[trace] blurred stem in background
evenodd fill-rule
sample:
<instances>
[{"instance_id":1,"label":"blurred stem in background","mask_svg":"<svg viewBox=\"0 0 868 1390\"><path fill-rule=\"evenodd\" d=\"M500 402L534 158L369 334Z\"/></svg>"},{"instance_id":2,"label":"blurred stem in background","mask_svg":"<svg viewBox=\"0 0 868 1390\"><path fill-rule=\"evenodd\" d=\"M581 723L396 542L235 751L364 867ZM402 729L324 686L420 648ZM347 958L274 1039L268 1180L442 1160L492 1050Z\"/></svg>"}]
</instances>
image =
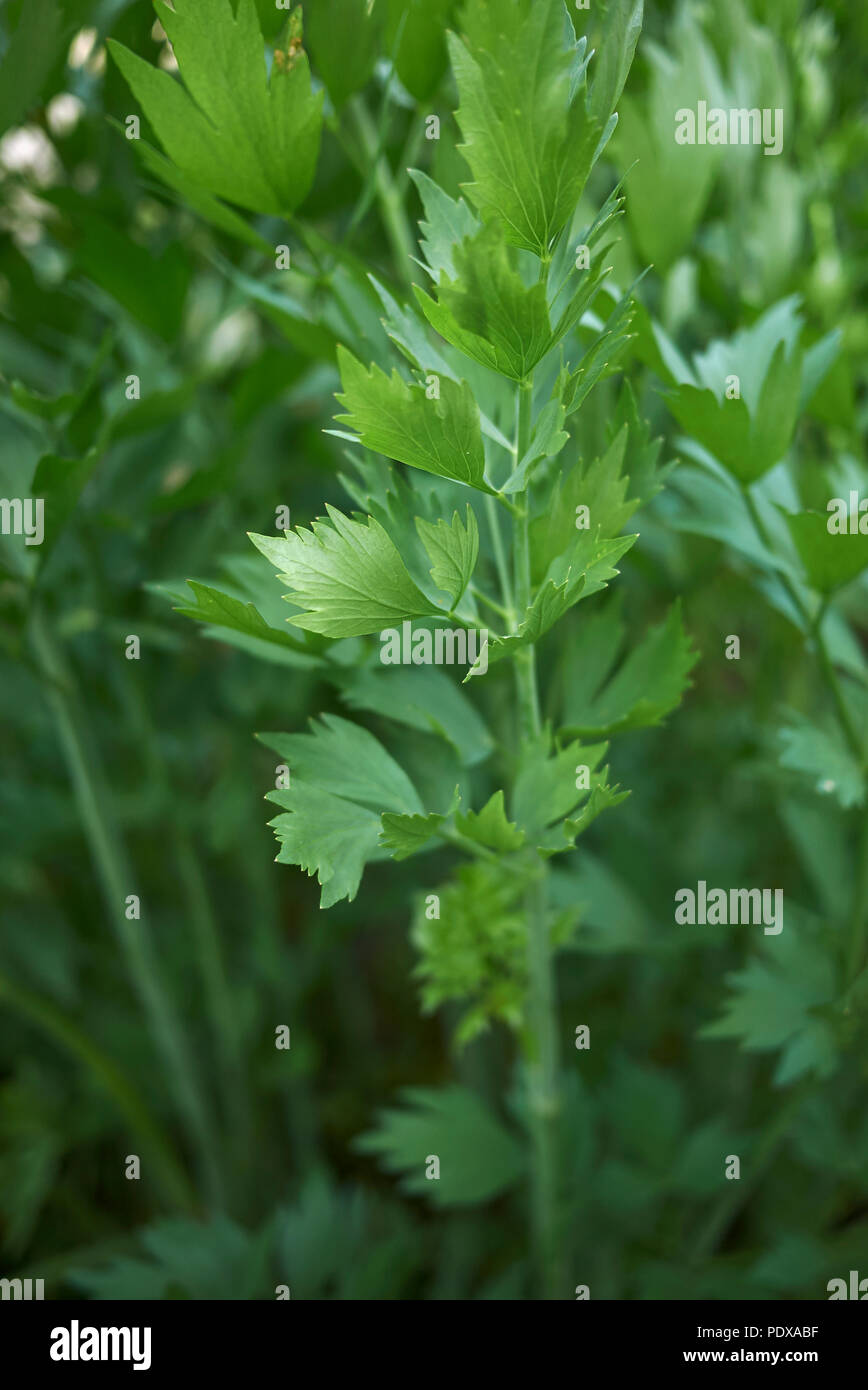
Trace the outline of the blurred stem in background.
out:
<instances>
[{"instance_id":1,"label":"blurred stem in background","mask_svg":"<svg viewBox=\"0 0 868 1390\"><path fill-rule=\"evenodd\" d=\"M198 1198L172 1147L169 1137L164 1133L135 1086L113 1060L57 1006L0 973L0 1001L34 1024L88 1068L99 1084L114 1100L133 1132L140 1138L154 1163L156 1180L162 1185L167 1201L172 1205L194 1211L199 1206Z\"/></svg>"},{"instance_id":2,"label":"blurred stem in background","mask_svg":"<svg viewBox=\"0 0 868 1390\"><path fill-rule=\"evenodd\" d=\"M186 915L191 925L208 1006L215 1055L217 1059L229 1141L242 1148L250 1134L251 1120L238 1017L226 973L217 924L204 875L187 827L174 815L170 825L172 845ZM147 702L138 683L132 679L129 667L123 662L125 698L136 720L142 747L148 757L148 775L161 803L170 811L175 802L163 759L158 753L158 739Z\"/></svg>"},{"instance_id":3,"label":"blurred stem in background","mask_svg":"<svg viewBox=\"0 0 868 1390\"><path fill-rule=\"evenodd\" d=\"M366 212L372 198L376 195L384 229L388 238L396 272L407 285L412 284L412 264L416 255L416 244L406 210L401 187L393 176L383 149L388 106L386 91L378 130L362 98L352 97L349 107L361 144L361 155L355 155L347 142L342 141L346 152L352 157L365 178L363 189L350 220L346 235L348 240ZM414 138L404 149L403 160L410 163L418 149L419 127L416 123Z\"/></svg>"},{"instance_id":4,"label":"blurred stem in background","mask_svg":"<svg viewBox=\"0 0 868 1390\"><path fill-rule=\"evenodd\" d=\"M43 610L35 602L31 622L32 642L39 662L82 823L104 897L106 909L126 963L130 978L142 1005L167 1072L167 1084L173 1092L211 1202L221 1202L224 1189L216 1132L202 1097L186 1039L158 972L145 924L127 919L124 906L136 883L109 806L104 777L96 751L87 744L82 728L72 681Z\"/></svg>"}]
</instances>

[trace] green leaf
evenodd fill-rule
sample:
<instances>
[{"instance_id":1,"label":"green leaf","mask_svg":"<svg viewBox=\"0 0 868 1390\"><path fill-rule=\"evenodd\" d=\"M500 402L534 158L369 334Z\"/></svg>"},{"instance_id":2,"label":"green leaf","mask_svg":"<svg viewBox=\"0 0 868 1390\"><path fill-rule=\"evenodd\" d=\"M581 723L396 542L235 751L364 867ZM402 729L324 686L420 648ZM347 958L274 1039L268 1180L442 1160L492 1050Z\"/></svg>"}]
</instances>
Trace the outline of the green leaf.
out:
<instances>
[{"instance_id":1,"label":"green leaf","mask_svg":"<svg viewBox=\"0 0 868 1390\"><path fill-rule=\"evenodd\" d=\"M629 653L623 664L615 674L610 674L625 630L616 610L594 617L571 645L565 686L567 691L564 713L565 731L574 735L600 737L657 724L678 705L689 683L688 675L698 658L682 626L680 601L675 601L663 623L651 629L641 643ZM606 624L610 631L603 647L600 626ZM592 685L583 679L590 666ZM605 657L605 665L598 664Z\"/></svg>"},{"instance_id":2,"label":"green leaf","mask_svg":"<svg viewBox=\"0 0 868 1390\"><path fill-rule=\"evenodd\" d=\"M653 263L662 273L670 268L688 246L709 199L722 156L719 147L676 144L674 113L683 108L695 111L700 98L712 106L729 107L731 103L722 82L714 50L692 13L687 11L670 31L675 44L672 53L647 39L643 43L643 56L648 60L649 78L642 95L624 95L619 102L619 124L613 140L617 164L629 170L627 212L641 263ZM601 47L601 63L610 63ZM600 101L607 84L605 80L600 89Z\"/></svg>"},{"instance_id":3,"label":"green leaf","mask_svg":"<svg viewBox=\"0 0 868 1390\"><path fill-rule=\"evenodd\" d=\"M262 1299L274 1284L270 1276L271 1223L267 1222L260 1232L247 1231L222 1214L206 1221L177 1218L160 1221L138 1233L143 1254L116 1258L102 1268L70 1270L69 1281L95 1300L209 1300L217 1298L229 1286L240 1300Z\"/></svg>"},{"instance_id":4,"label":"green leaf","mask_svg":"<svg viewBox=\"0 0 868 1390\"><path fill-rule=\"evenodd\" d=\"M576 603L607 587L610 580L619 573L614 564L636 542L637 536L614 538L600 538L594 533L582 532L566 551L551 562L544 580L514 632L509 634L490 636L486 645L488 667L536 642ZM464 680L483 674L478 660Z\"/></svg>"},{"instance_id":5,"label":"green leaf","mask_svg":"<svg viewBox=\"0 0 868 1390\"><path fill-rule=\"evenodd\" d=\"M387 11L385 46L387 52L394 55L396 69L403 85L419 101L423 101L434 92L447 65L446 33L455 0L386 0Z\"/></svg>"},{"instance_id":6,"label":"green leaf","mask_svg":"<svg viewBox=\"0 0 868 1390\"><path fill-rule=\"evenodd\" d=\"M743 486L753 483L784 457L796 423L802 391L803 357L798 342L802 321L796 310L797 299L790 297L773 306L748 329L740 332L728 341L714 341L704 353L694 357L693 381L679 384L668 396L670 409L684 429L714 455ZM737 377L738 395L731 379Z\"/></svg>"},{"instance_id":7,"label":"green leaf","mask_svg":"<svg viewBox=\"0 0 868 1390\"><path fill-rule=\"evenodd\" d=\"M99 461L99 453L94 449L79 459L65 459L53 454L43 456L37 465L32 484L33 495L44 500L44 537L42 545L35 549L39 566L44 564L62 532L74 515L80 498Z\"/></svg>"},{"instance_id":8,"label":"green leaf","mask_svg":"<svg viewBox=\"0 0 868 1390\"><path fill-rule=\"evenodd\" d=\"M585 746L576 740L552 755L550 751L550 737L544 733L541 738L524 746L511 800L511 812L514 822L526 831L528 836L542 842L547 828L560 821L588 798L594 785L605 784L606 768L594 780L593 775L609 746L605 743ZM590 786L584 787L577 785L585 779L578 775L580 768L588 768ZM561 835L556 842L560 847L563 839Z\"/></svg>"},{"instance_id":9,"label":"green leaf","mask_svg":"<svg viewBox=\"0 0 868 1390\"><path fill-rule=\"evenodd\" d=\"M812 511L793 514L785 513L786 521L809 583L816 591L827 595L847 584L868 567L868 533L830 532L829 525L833 517ZM857 513L854 520L857 528L860 519Z\"/></svg>"},{"instance_id":10,"label":"green leaf","mask_svg":"<svg viewBox=\"0 0 868 1390\"><path fill-rule=\"evenodd\" d=\"M663 438L652 439L649 422L640 416L630 382L625 379L614 413L608 425L610 440L614 440L620 428L626 425L628 430L626 455L623 467L629 480L628 497L639 499L640 506L646 505L662 490L664 478L674 465L660 466L659 459Z\"/></svg>"},{"instance_id":11,"label":"green leaf","mask_svg":"<svg viewBox=\"0 0 868 1390\"><path fill-rule=\"evenodd\" d=\"M76 23L84 21L84 14L80 17L56 0L26 0L20 5L18 21L6 46L0 65L0 133L24 120L32 107L36 105L56 63L60 60Z\"/></svg>"},{"instance_id":12,"label":"green leaf","mask_svg":"<svg viewBox=\"0 0 868 1390\"><path fill-rule=\"evenodd\" d=\"M147 584L147 588L162 598L168 598L176 612L205 626L204 636L224 643L266 662L298 669L324 667L325 661L312 642L308 643L274 624L260 609L271 609L259 596L252 602L243 583L237 585L239 592L230 592L199 581L186 580L195 597L195 604L180 584Z\"/></svg>"},{"instance_id":13,"label":"green leaf","mask_svg":"<svg viewBox=\"0 0 868 1390\"><path fill-rule=\"evenodd\" d=\"M205 221L250 246L266 256L274 256L274 245L267 242L236 212L195 182L193 178L179 168L144 139L133 142L136 153L147 171L163 183L175 194L178 201L184 201L202 217Z\"/></svg>"},{"instance_id":14,"label":"green leaf","mask_svg":"<svg viewBox=\"0 0 868 1390\"><path fill-rule=\"evenodd\" d=\"M377 55L377 26L379 7L372 7L368 0L316 0L304 6L308 41L315 68L324 81L335 107L339 109L351 95L365 86L373 71Z\"/></svg>"},{"instance_id":15,"label":"green leaf","mask_svg":"<svg viewBox=\"0 0 868 1390\"><path fill-rule=\"evenodd\" d=\"M384 1170L402 1175L401 1188L412 1195L425 1195L435 1207L462 1206L485 1202L510 1189L523 1175L524 1159L520 1144L477 1095L458 1085L439 1090L431 1088L407 1088L400 1094L405 1107L380 1112L377 1128L357 1138L356 1147L363 1153L377 1155ZM430 1155L439 1159L439 1180L425 1179Z\"/></svg>"},{"instance_id":16,"label":"green leaf","mask_svg":"<svg viewBox=\"0 0 868 1390\"><path fill-rule=\"evenodd\" d=\"M373 517L363 521L351 520L329 505L327 521L314 522L310 530L299 528L283 537L251 535L252 542L271 561L292 592L287 596L303 611L289 619L295 626L333 638L364 635L379 632L408 618L439 612L414 584L398 552L385 530Z\"/></svg>"},{"instance_id":17,"label":"green leaf","mask_svg":"<svg viewBox=\"0 0 868 1390\"><path fill-rule=\"evenodd\" d=\"M393 858L400 861L409 857L427 847L433 848L431 841L437 836L440 826L447 820L444 815L437 813L404 815L387 812L382 815L380 842Z\"/></svg>"},{"instance_id":18,"label":"green leaf","mask_svg":"<svg viewBox=\"0 0 868 1390\"><path fill-rule=\"evenodd\" d=\"M502 227L492 222L450 247L453 274L442 266L436 300L416 286L415 294L425 316L437 333L476 361L513 380L521 382L578 322L594 299L611 269L603 264L604 250L596 251L596 244L609 216L594 233L588 232L588 245L595 248L593 267L586 270L573 269L562 293L556 296L556 323L552 326L546 284L540 279L527 286L513 265Z\"/></svg>"},{"instance_id":19,"label":"green leaf","mask_svg":"<svg viewBox=\"0 0 868 1390\"><path fill-rule=\"evenodd\" d=\"M324 1166L309 1167L293 1204L278 1211L273 1221L276 1238L275 1260L282 1281L289 1285L293 1299L355 1301L390 1299L406 1288L408 1295L425 1264L423 1245L408 1211L355 1183L341 1186Z\"/></svg>"},{"instance_id":20,"label":"green leaf","mask_svg":"<svg viewBox=\"0 0 868 1390\"><path fill-rule=\"evenodd\" d=\"M269 791L266 798L282 807L283 813L270 822L281 847L276 862L295 864L311 876L316 875L322 887L321 908L327 908L343 898L354 899L367 861L384 857L380 841L382 811L417 814L423 809L411 781L373 735L361 727L332 715L325 715L319 724L312 722L311 734L260 734L256 737L279 754L289 767L290 786Z\"/></svg>"},{"instance_id":21,"label":"green leaf","mask_svg":"<svg viewBox=\"0 0 868 1390\"><path fill-rule=\"evenodd\" d=\"M298 866L311 877L316 876L322 889L319 907L326 909L343 899L351 901L355 898L366 862L379 857L380 819L376 814L352 802L297 781L290 792L281 793L289 810L270 821L280 846L276 862Z\"/></svg>"},{"instance_id":22,"label":"green leaf","mask_svg":"<svg viewBox=\"0 0 868 1390\"><path fill-rule=\"evenodd\" d=\"M638 498L627 500L629 479L622 473L629 433L625 424L604 454L586 466L581 460L564 476L564 470L558 472L553 491L545 510L531 525L531 548L534 578L541 578L554 558L565 552L582 530L610 537L617 537L640 504ZM578 508L587 508L587 513L580 512Z\"/></svg>"},{"instance_id":23,"label":"green leaf","mask_svg":"<svg viewBox=\"0 0 868 1390\"><path fill-rule=\"evenodd\" d=\"M585 44L571 44L562 0L499 0L495 6L484 0L471 0L463 14L464 41L449 35L450 54L460 100L457 118L465 142L461 147L475 180L466 189L485 219L499 222L511 243L542 255L575 209L593 163L603 131L602 123L586 111L583 75Z\"/></svg>"},{"instance_id":24,"label":"green leaf","mask_svg":"<svg viewBox=\"0 0 868 1390\"><path fill-rule=\"evenodd\" d=\"M489 493L494 490L484 481L485 458L478 412L471 389L465 382L459 385L448 378L439 378L439 399L427 399L425 387L407 385L395 370L390 379L375 363L368 372L344 347L337 350L344 392L336 397L348 413L335 418L355 431L362 445L393 459L441 477L452 479Z\"/></svg>"},{"instance_id":25,"label":"green leaf","mask_svg":"<svg viewBox=\"0 0 868 1390\"><path fill-rule=\"evenodd\" d=\"M372 808L378 812L418 812L423 810L417 794L406 774L372 734L361 726L334 715L324 714L319 722L312 720L310 734L262 733L256 737L279 754L290 768L290 774L325 791ZM269 793L271 799L284 804L284 791Z\"/></svg>"},{"instance_id":26,"label":"green leaf","mask_svg":"<svg viewBox=\"0 0 868 1390\"><path fill-rule=\"evenodd\" d=\"M305 1181L294 1208L286 1211L286 1225L281 1233L282 1213L277 1216L277 1231L281 1235L278 1252L280 1275L290 1284L293 1298L314 1299L357 1301L391 1299L405 1290L408 1297L425 1267L424 1247L412 1212L378 1193L368 1191L355 1184L338 1187L336 1178L323 1167L316 1167Z\"/></svg>"},{"instance_id":27,"label":"green leaf","mask_svg":"<svg viewBox=\"0 0 868 1390\"><path fill-rule=\"evenodd\" d=\"M573 847L576 841L605 810L611 809L620 804L630 795L629 791L621 791L618 785L611 787L600 782L593 785L587 802L578 815L568 818L564 824L564 830L568 843L568 847Z\"/></svg>"},{"instance_id":28,"label":"green leaf","mask_svg":"<svg viewBox=\"0 0 868 1390\"><path fill-rule=\"evenodd\" d=\"M382 321L385 329L391 339L410 362L422 371L459 381L459 372L434 348L426 331L424 319L413 306L399 306L397 302L372 275L370 278L386 312L386 316ZM508 451L513 445L484 412L480 410L480 422L482 433Z\"/></svg>"},{"instance_id":29,"label":"green leaf","mask_svg":"<svg viewBox=\"0 0 868 1390\"><path fill-rule=\"evenodd\" d=\"M591 531L576 531L572 541L564 552L551 561L545 578L556 585L565 584L567 589L568 607L580 598L584 599L604 589L618 573L615 564L636 542L638 535L610 537Z\"/></svg>"},{"instance_id":30,"label":"green leaf","mask_svg":"<svg viewBox=\"0 0 868 1390\"><path fill-rule=\"evenodd\" d=\"M458 511L454 512L450 525L440 518L435 525L418 517L416 527L432 565L431 576L436 587L450 595L452 609L458 604L466 589L476 565L479 547L478 527L473 509L467 503L466 512L466 525L462 523Z\"/></svg>"},{"instance_id":31,"label":"green leaf","mask_svg":"<svg viewBox=\"0 0 868 1390\"><path fill-rule=\"evenodd\" d=\"M545 285L539 281L527 287L512 266L502 228L493 222L451 248L455 279L442 270L436 301L416 286L415 293L423 312L437 333L476 361L517 381L524 380L553 344Z\"/></svg>"},{"instance_id":32,"label":"green leaf","mask_svg":"<svg viewBox=\"0 0 868 1390\"><path fill-rule=\"evenodd\" d=\"M575 413L596 385L610 374L635 334L631 334L636 304L628 290L617 302L602 328L587 346L581 359L572 371L564 370L556 387L561 396L567 418Z\"/></svg>"},{"instance_id":33,"label":"green leaf","mask_svg":"<svg viewBox=\"0 0 868 1390\"><path fill-rule=\"evenodd\" d=\"M342 698L352 709L365 709L427 734L439 736L451 745L463 765L474 765L491 755L494 745L493 739L477 710L458 685L441 670L433 666L414 668L385 667L337 674Z\"/></svg>"},{"instance_id":34,"label":"green leaf","mask_svg":"<svg viewBox=\"0 0 868 1390\"><path fill-rule=\"evenodd\" d=\"M263 313L300 354L315 360L335 361L337 353L337 335L328 325L329 316L323 313L322 308L297 297L262 280L245 275L229 262L221 260L220 264L225 276L247 296L260 306ZM285 280L289 272L278 272ZM268 254L274 254L271 247Z\"/></svg>"},{"instance_id":35,"label":"green leaf","mask_svg":"<svg viewBox=\"0 0 868 1390\"><path fill-rule=\"evenodd\" d=\"M419 221L420 245L427 267L435 283L439 283L444 274L451 280L458 278L453 258L454 248L466 239L475 237L480 230L480 223L461 198L454 200L424 172L410 169L410 175L421 197L425 216Z\"/></svg>"},{"instance_id":36,"label":"green leaf","mask_svg":"<svg viewBox=\"0 0 868 1390\"><path fill-rule=\"evenodd\" d=\"M564 407L558 399L548 401L538 415L530 442L525 454L503 485L502 492L507 495L526 489L535 466L543 459L556 457L569 441L569 434L562 429L565 416Z\"/></svg>"},{"instance_id":37,"label":"green leaf","mask_svg":"<svg viewBox=\"0 0 868 1390\"><path fill-rule=\"evenodd\" d=\"M685 431L702 444L744 485L754 482L781 460L788 448L797 417L800 377L799 366L786 360L784 344L780 344L776 350L756 413L752 418L744 399L720 399L711 390L682 385L668 397L670 409Z\"/></svg>"},{"instance_id":38,"label":"green leaf","mask_svg":"<svg viewBox=\"0 0 868 1390\"><path fill-rule=\"evenodd\" d=\"M505 812L503 791L496 791L478 814L471 810L465 813L457 812L455 818L456 830L466 838L498 853L507 853L519 849L525 841L525 833L507 819Z\"/></svg>"},{"instance_id":39,"label":"green leaf","mask_svg":"<svg viewBox=\"0 0 868 1390\"><path fill-rule=\"evenodd\" d=\"M240 0L235 15L229 0L179 0L175 10L160 2L154 6L172 45L185 86L111 39L109 49L173 164L193 185L255 212L286 216L301 203L312 185L319 150L323 95L313 93L305 52L275 55L270 77L266 68L264 43L254 0Z\"/></svg>"},{"instance_id":40,"label":"green leaf","mask_svg":"<svg viewBox=\"0 0 868 1390\"><path fill-rule=\"evenodd\" d=\"M605 6L589 95L589 109L601 124L605 124L616 108L632 64L643 21L643 0L608 0ZM580 18L580 14L572 14L574 21Z\"/></svg>"},{"instance_id":41,"label":"green leaf","mask_svg":"<svg viewBox=\"0 0 868 1390\"><path fill-rule=\"evenodd\" d=\"M809 778L815 790L822 795L833 795L843 808L863 804L865 798L865 778L837 727L821 728L799 715L794 714L788 723L777 732L783 748L780 758L780 766L798 772Z\"/></svg>"},{"instance_id":42,"label":"green leaf","mask_svg":"<svg viewBox=\"0 0 868 1390\"><path fill-rule=\"evenodd\" d=\"M834 963L826 950L786 929L774 939L774 947L765 947L765 959L751 959L745 968L728 976L732 992L719 1019L701 1030L700 1036L711 1038L737 1038L745 1051L782 1051L774 1077L776 1085L785 1085L804 1076L829 1077L837 1066L837 1055L832 1027L817 1011L833 1002L836 993Z\"/></svg>"},{"instance_id":43,"label":"green leaf","mask_svg":"<svg viewBox=\"0 0 868 1390\"><path fill-rule=\"evenodd\" d=\"M304 643L283 629L275 629L263 618L253 603L246 602L211 586L189 579L187 583L195 598L195 604L177 605L175 611L194 620L240 633L252 638L288 648L300 654L310 655Z\"/></svg>"},{"instance_id":44,"label":"green leaf","mask_svg":"<svg viewBox=\"0 0 868 1390\"><path fill-rule=\"evenodd\" d=\"M843 337L841 329L834 329L804 352L802 376L802 387L799 406L800 412L806 410L840 353Z\"/></svg>"},{"instance_id":45,"label":"green leaf","mask_svg":"<svg viewBox=\"0 0 868 1390\"><path fill-rule=\"evenodd\" d=\"M543 634L552 627L581 595L584 581L580 575L571 586L569 577L558 584L549 579L542 585L513 633L490 637L486 649L486 658L488 667L498 661L511 656L522 649L537 642ZM479 659L465 678L465 682L473 677L485 674Z\"/></svg>"}]
</instances>

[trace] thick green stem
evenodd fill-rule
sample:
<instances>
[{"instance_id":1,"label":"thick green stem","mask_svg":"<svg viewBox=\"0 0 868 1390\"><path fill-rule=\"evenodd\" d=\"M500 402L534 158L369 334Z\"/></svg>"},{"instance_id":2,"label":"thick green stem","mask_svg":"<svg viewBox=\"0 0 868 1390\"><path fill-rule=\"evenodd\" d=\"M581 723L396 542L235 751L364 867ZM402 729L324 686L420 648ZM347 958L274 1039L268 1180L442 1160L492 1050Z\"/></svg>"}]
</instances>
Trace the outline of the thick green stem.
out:
<instances>
[{"instance_id":1,"label":"thick green stem","mask_svg":"<svg viewBox=\"0 0 868 1390\"><path fill-rule=\"evenodd\" d=\"M558 1221L558 1139L560 1102L558 1082L557 1007L552 953L547 920L546 862L540 859L537 875L525 893L525 907L528 935L527 965L528 969L527 1015L524 1041L529 1113L532 1137L532 1214L537 1292L543 1300L564 1297ZM517 652L515 665L521 741L538 739L541 728L534 645ZM515 601L518 621L531 601L531 583L528 506L524 510L513 522L513 560ZM532 422L532 379L518 386L516 454L520 460L529 445Z\"/></svg>"},{"instance_id":2,"label":"thick green stem","mask_svg":"<svg viewBox=\"0 0 868 1390\"><path fill-rule=\"evenodd\" d=\"M501 590L501 596L511 626L514 621L514 604L511 581L500 526L500 520L495 499L487 494L484 500L491 535L496 567Z\"/></svg>"},{"instance_id":3,"label":"thick green stem","mask_svg":"<svg viewBox=\"0 0 868 1390\"><path fill-rule=\"evenodd\" d=\"M104 897L106 908L134 987L140 999L162 1059L211 1197L218 1200L223 1190L217 1159L218 1146L197 1086L194 1069L180 1025L159 978L145 926L126 917L125 900L131 894L134 882L123 847L105 803L102 774L93 749L87 749L75 715L69 680L51 631L41 611L34 609L32 635L80 815Z\"/></svg>"}]
</instances>

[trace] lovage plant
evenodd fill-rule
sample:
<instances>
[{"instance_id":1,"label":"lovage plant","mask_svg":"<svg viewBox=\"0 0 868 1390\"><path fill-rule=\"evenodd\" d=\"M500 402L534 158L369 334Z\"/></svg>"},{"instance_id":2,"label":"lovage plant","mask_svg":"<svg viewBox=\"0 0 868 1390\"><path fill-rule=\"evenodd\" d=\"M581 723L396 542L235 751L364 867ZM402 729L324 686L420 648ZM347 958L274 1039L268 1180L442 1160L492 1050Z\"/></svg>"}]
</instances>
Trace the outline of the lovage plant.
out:
<instances>
[{"instance_id":1,"label":"lovage plant","mask_svg":"<svg viewBox=\"0 0 868 1390\"><path fill-rule=\"evenodd\" d=\"M448 46L459 97L457 119L471 176L457 200L424 173L413 174L423 205L419 263L425 279L405 304L376 282L395 361L370 364L341 347L338 428L351 467L345 482L356 511L327 507L327 516L278 535L251 537L284 584L294 651L313 660L356 714L438 735L444 747L435 767L407 752L403 765L363 723L326 713L308 732L260 735L280 757L272 792L280 860L319 878L323 908L354 897L368 861L420 856L415 937L425 1008L459 1002L458 1044L498 1021L516 1034L527 1080L521 1112L530 1130L533 1222L538 1292L564 1296L558 1232L561 1224L559 1022L555 961L577 925L577 906L553 901L547 883L551 861L569 853L597 816L625 799L607 764L610 735L657 722L678 704L694 659L676 608L615 670L621 639L620 614L601 598L637 537L627 523L660 488L659 454L624 387L603 453L587 458L581 444L581 406L598 382L611 375L630 336L631 297L611 290L608 258L623 205L617 189L588 217L583 199L589 177L609 139L641 23L641 4L611 5L598 56L576 34L561 0L470 1ZM470 1092L410 1092L408 1109L391 1113L361 1142L417 1189L439 1181L442 1201L471 1202L494 1196L519 1182L525 1167L514 1139ZM544 679L553 648L580 640L587 659L568 688ZM459 859L451 878L428 882L423 856L446 846ZM438 670L458 657L467 669Z\"/></svg>"}]
</instances>

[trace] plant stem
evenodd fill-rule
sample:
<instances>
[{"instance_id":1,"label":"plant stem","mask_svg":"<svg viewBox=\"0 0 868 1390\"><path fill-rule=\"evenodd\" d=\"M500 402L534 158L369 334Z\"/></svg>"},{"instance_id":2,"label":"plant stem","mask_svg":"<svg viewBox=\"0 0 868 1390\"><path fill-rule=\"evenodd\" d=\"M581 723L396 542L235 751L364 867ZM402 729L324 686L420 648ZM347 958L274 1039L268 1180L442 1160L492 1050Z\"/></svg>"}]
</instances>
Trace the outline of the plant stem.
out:
<instances>
[{"instance_id":1,"label":"plant stem","mask_svg":"<svg viewBox=\"0 0 868 1390\"><path fill-rule=\"evenodd\" d=\"M385 156L381 153L380 144L373 121L362 99L356 95L349 103L358 129L366 166L373 167L376 192L384 227L393 253L396 271L407 284L412 284L411 260L416 254L416 247L400 191L394 179Z\"/></svg>"},{"instance_id":2,"label":"plant stem","mask_svg":"<svg viewBox=\"0 0 868 1390\"><path fill-rule=\"evenodd\" d=\"M495 500L492 496L486 495L484 501L491 535L496 567L501 590L501 596L511 626L514 620L514 602L511 582L500 526L500 522Z\"/></svg>"},{"instance_id":3,"label":"plant stem","mask_svg":"<svg viewBox=\"0 0 868 1390\"><path fill-rule=\"evenodd\" d=\"M840 727L852 753L860 766L864 764L865 752L845 702L841 686L834 668L820 627L818 627L816 638L817 649L820 660L821 670L833 698Z\"/></svg>"},{"instance_id":4,"label":"plant stem","mask_svg":"<svg viewBox=\"0 0 868 1390\"><path fill-rule=\"evenodd\" d=\"M536 675L535 647L531 644L517 652L518 692L522 739L537 736L541 726ZM528 506L513 520L513 560L516 621L521 621L531 601L531 579ZM523 457L529 444L532 420L533 378L520 383L518 387L516 453L519 460Z\"/></svg>"},{"instance_id":5,"label":"plant stem","mask_svg":"<svg viewBox=\"0 0 868 1390\"><path fill-rule=\"evenodd\" d=\"M469 587L469 592L479 601L489 607L499 615L507 624L511 625L514 614L478 587L472 583Z\"/></svg>"},{"instance_id":6,"label":"plant stem","mask_svg":"<svg viewBox=\"0 0 868 1390\"><path fill-rule=\"evenodd\" d=\"M558 1125L560 1106L558 1079L557 1007L552 953L547 920L547 891L545 861L540 860L538 875L524 894L528 936L527 964L528 974L527 1024L524 1040L532 1146L532 1217L538 1297L553 1300L563 1296L564 1285L561 1267L558 1222ZM539 738L541 726L534 646L530 645L516 654L515 665L521 739L525 743ZM515 599L519 618L531 601L529 507L513 520L513 556ZM518 385L516 451L519 460L528 448L532 423L533 384L531 378Z\"/></svg>"},{"instance_id":7,"label":"plant stem","mask_svg":"<svg viewBox=\"0 0 868 1390\"><path fill-rule=\"evenodd\" d=\"M116 833L103 789L103 777L94 751L86 748L75 714L69 679L63 665L61 654L41 610L35 607L32 620L32 635L82 822L104 897L106 907L132 982L142 1004L197 1157L210 1197L220 1199L223 1184L216 1158L218 1150L211 1124L200 1095L186 1041L158 974L145 928L125 916L125 901L134 883L121 839Z\"/></svg>"}]
</instances>

